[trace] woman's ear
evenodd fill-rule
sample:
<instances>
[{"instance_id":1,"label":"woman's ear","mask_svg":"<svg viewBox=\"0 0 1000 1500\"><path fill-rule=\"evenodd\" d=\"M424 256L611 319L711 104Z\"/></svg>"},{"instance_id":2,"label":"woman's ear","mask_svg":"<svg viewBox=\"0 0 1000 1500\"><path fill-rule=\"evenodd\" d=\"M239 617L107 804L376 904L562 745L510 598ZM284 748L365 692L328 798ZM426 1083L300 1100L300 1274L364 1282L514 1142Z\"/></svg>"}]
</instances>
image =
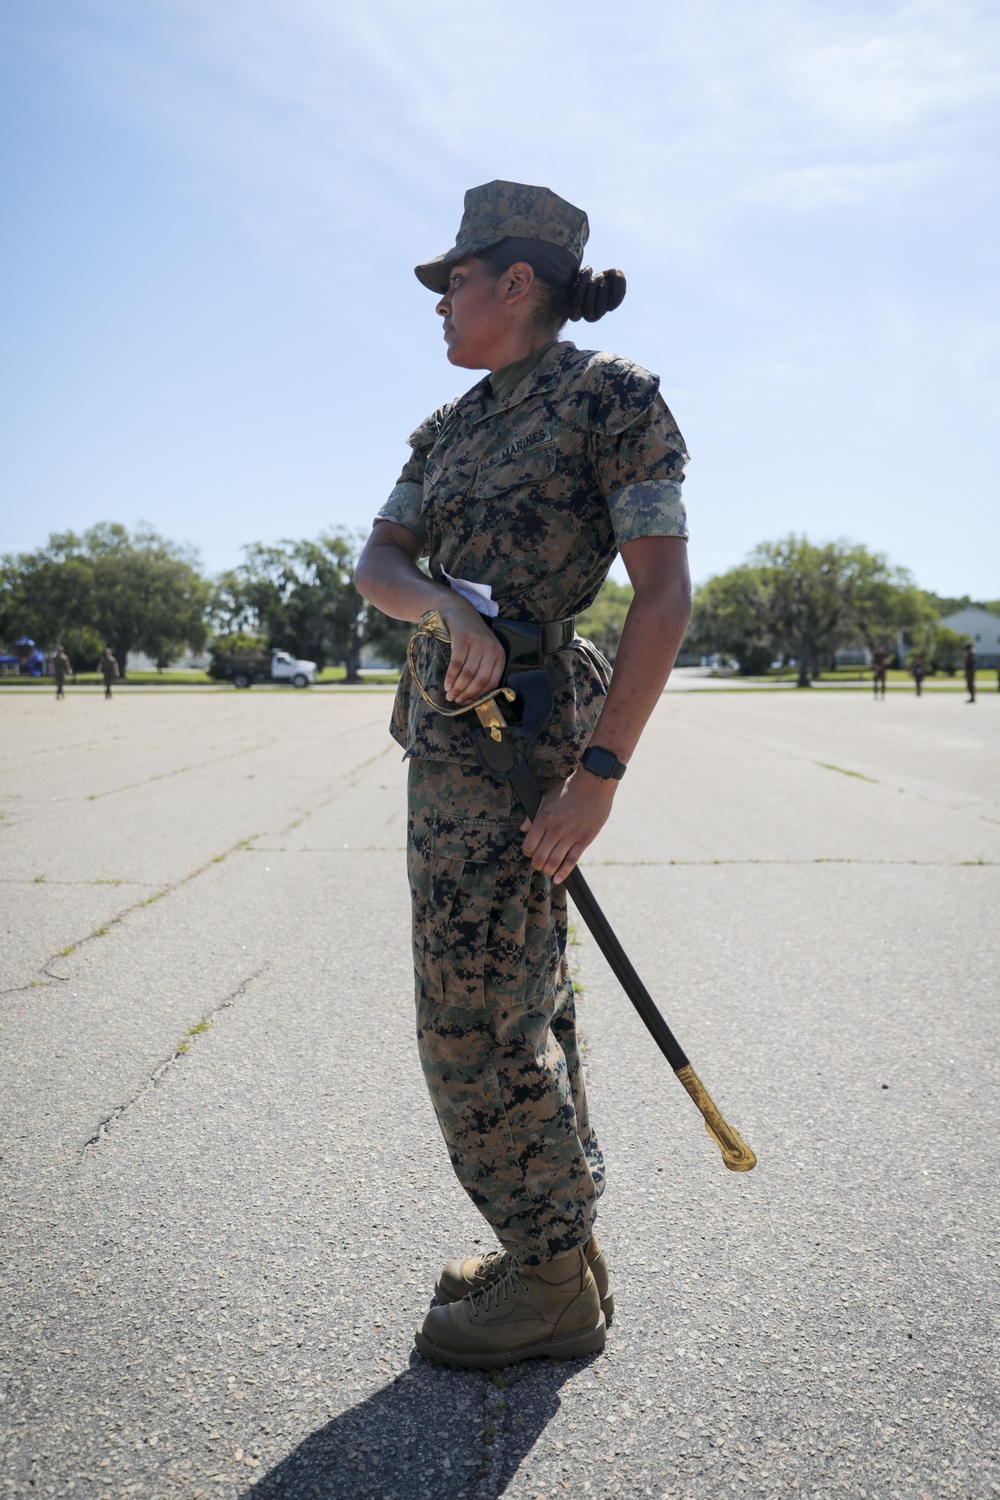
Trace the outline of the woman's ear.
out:
<instances>
[{"instance_id":1,"label":"woman's ear","mask_svg":"<svg viewBox=\"0 0 1000 1500\"><path fill-rule=\"evenodd\" d=\"M513 306L522 301L529 295L535 279L533 268L528 262L520 261L512 264L504 273L499 282L499 289L505 304Z\"/></svg>"}]
</instances>

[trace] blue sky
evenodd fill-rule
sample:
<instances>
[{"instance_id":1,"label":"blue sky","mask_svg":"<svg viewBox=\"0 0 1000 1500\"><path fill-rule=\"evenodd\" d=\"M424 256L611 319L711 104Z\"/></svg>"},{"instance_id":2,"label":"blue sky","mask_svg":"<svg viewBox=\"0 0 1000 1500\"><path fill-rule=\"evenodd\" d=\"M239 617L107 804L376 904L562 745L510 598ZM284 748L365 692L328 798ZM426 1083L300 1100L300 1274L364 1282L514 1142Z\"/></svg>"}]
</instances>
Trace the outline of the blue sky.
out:
<instances>
[{"instance_id":1,"label":"blue sky","mask_svg":"<svg viewBox=\"0 0 1000 1500\"><path fill-rule=\"evenodd\" d=\"M399 473L407 435L431 409L476 379L447 365L432 297L413 278L412 265L452 244L466 187L498 177L547 184L589 212L588 261L625 269L630 291L623 308L597 325L570 325L576 343L614 349L657 371L692 454L687 487L696 580L736 564L756 542L800 530L817 540L845 536L886 552L936 592L1000 598L1000 270L997 193L1000 8L957 0L756 0L540 4L526 10L487 4L234 0L8 0L0 14L0 155L5 224L0 246L4 306L0 379L0 550L31 549L53 531L105 520L148 521L173 540L193 544L210 572L239 562L242 544L366 526Z\"/></svg>"}]
</instances>

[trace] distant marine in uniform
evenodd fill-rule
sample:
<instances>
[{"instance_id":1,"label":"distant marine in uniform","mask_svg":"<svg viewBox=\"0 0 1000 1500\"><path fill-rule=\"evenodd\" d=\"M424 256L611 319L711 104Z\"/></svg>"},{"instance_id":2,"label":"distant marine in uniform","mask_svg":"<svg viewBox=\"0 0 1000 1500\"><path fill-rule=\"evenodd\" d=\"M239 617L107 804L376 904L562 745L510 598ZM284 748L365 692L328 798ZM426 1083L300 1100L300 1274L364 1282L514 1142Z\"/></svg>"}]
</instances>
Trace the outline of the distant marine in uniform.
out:
<instances>
[{"instance_id":1,"label":"distant marine in uniform","mask_svg":"<svg viewBox=\"0 0 1000 1500\"><path fill-rule=\"evenodd\" d=\"M886 689L886 683L889 654L884 646L879 646L874 653L872 658L874 695L877 700L881 696L884 700Z\"/></svg>"},{"instance_id":2,"label":"distant marine in uniform","mask_svg":"<svg viewBox=\"0 0 1000 1500\"><path fill-rule=\"evenodd\" d=\"M976 702L976 675L978 659L974 644L970 640L965 646L964 674L969 695L968 702L972 703Z\"/></svg>"},{"instance_id":3,"label":"distant marine in uniform","mask_svg":"<svg viewBox=\"0 0 1000 1500\"><path fill-rule=\"evenodd\" d=\"M64 688L66 677L72 673L72 666L69 658L62 646L58 645L55 650L52 660L52 669L56 684L56 700L65 699Z\"/></svg>"},{"instance_id":4,"label":"distant marine in uniform","mask_svg":"<svg viewBox=\"0 0 1000 1500\"><path fill-rule=\"evenodd\" d=\"M112 684L120 675L119 665L112 651L110 646L106 646L99 662L99 669L103 677L105 688L104 698L109 700L112 696Z\"/></svg>"}]
</instances>

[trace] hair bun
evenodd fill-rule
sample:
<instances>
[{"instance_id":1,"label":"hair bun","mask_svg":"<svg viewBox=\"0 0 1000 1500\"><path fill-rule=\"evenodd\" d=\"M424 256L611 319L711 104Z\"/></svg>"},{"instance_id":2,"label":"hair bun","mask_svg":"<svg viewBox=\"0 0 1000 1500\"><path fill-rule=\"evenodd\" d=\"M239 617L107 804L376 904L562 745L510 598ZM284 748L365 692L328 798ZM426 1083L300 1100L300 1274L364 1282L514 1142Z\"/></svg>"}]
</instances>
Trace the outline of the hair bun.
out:
<instances>
[{"instance_id":1,"label":"hair bun","mask_svg":"<svg viewBox=\"0 0 1000 1500\"><path fill-rule=\"evenodd\" d=\"M620 269L610 269L594 275L590 266L583 266L579 272L572 293L571 307L568 316L573 321L585 320L589 322L596 322L608 312L617 308L623 302L627 288L626 278Z\"/></svg>"}]
</instances>

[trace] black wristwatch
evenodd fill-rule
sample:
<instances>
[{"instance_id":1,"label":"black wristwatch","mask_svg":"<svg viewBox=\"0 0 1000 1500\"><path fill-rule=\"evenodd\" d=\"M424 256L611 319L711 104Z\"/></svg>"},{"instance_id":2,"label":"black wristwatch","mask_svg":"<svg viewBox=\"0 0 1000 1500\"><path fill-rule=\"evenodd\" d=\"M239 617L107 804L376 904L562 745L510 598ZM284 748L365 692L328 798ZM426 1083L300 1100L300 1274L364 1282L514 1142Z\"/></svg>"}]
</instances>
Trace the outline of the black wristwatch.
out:
<instances>
[{"instance_id":1,"label":"black wristwatch","mask_svg":"<svg viewBox=\"0 0 1000 1500\"><path fill-rule=\"evenodd\" d=\"M579 761L582 767L602 780L621 780L627 768L625 764L611 751L599 746L591 744L584 752Z\"/></svg>"}]
</instances>

